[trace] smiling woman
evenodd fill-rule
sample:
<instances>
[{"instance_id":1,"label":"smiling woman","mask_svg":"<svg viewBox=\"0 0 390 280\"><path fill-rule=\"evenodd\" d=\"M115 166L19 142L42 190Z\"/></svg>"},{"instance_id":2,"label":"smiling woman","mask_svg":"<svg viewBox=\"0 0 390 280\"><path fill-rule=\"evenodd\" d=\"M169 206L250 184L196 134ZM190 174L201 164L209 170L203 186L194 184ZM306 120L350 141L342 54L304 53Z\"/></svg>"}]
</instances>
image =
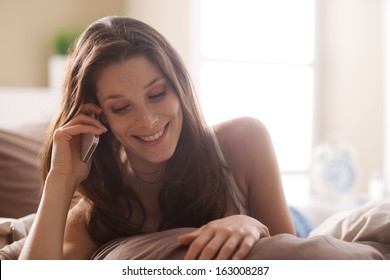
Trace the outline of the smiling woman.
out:
<instances>
[{"instance_id":1,"label":"smiling woman","mask_svg":"<svg viewBox=\"0 0 390 280\"><path fill-rule=\"evenodd\" d=\"M308 238L296 238L282 190L279 170L269 133L260 121L246 117L223 122L212 127L205 124L187 73L175 51L158 32L141 22L129 18L109 17L95 22L85 30L70 57L62 106L48 132L41 165L44 182L43 194L36 214L29 216L27 225L18 221L0 221L0 229L7 229L0 239L9 240L11 229L22 229L14 239L29 236L0 249L0 259L27 259L87 259L165 259L169 258L204 259L389 259L389 203L381 202L370 204L349 213L334 216L311 232ZM84 134L99 134L100 142L90 162L82 162L80 154L80 141ZM25 141L7 141L17 136L3 131L6 146L26 150L25 142L32 143L30 138ZM16 163L14 149L3 149L2 162ZM19 168L0 169L26 181L27 171L21 177ZM171 134L182 112L180 135L173 138ZM297 234L306 233L309 226L301 219L301 227L295 223ZM164 155L172 139L178 141L171 156ZM216 107L228 106L222 98ZM30 159L35 165L36 153L31 153ZM90 117L91 113L100 116L99 120ZM5 180L7 189L11 180ZM15 194L14 184L10 189Z\"/></svg>"},{"instance_id":2,"label":"smiling woman","mask_svg":"<svg viewBox=\"0 0 390 280\"><path fill-rule=\"evenodd\" d=\"M196 98L189 75L177 53L160 33L142 22L126 17L107 17L93 23L82 34L70 56L65 78L64 98L60 110L48 134L42 161L42 176L45 182L42 199L31 230L19 258L37 259L90 258L101 245L118 238L187 227L194 228L178 236L176 244L188 246L184 259L244 259L259 239L281 233L295 234L295 230L284 198L278 166L271 139L264 125L258 120L251 118L234 119L211 127L206 124ZM100 139L92 161L85 163L80 160L80 137L86 133L99 135ZM101 122L89 116L99 115Z\"/></svg>"},{"instance_id":3,"label":"smiling woman","mask_svg":"<svg viewBox=\"0 0 390 280\"><path fill-rule=\"evenodd\" d=\"M150 163L161 165L173 155L178 142L182 127L182 112L179 99L176 93L166 80L163 73L144 55L135 55L122 62L111 64L101 71L97 79L97 99L103 110L104 117L110 125L111 130L115 137L124 145L126 154L132 163L144 172L153 172L157 167L149 167ZM118 94L110 95L111 91Z\"/></svg>"}]
</instances>

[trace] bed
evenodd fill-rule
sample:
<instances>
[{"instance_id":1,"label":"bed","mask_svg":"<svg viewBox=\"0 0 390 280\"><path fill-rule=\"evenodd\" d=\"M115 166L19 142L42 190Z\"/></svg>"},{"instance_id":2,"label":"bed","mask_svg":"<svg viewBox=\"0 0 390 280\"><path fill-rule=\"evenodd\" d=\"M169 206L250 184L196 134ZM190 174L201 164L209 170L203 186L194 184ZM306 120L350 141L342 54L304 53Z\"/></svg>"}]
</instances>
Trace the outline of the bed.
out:
<instances>
[{"instance_id":1,"label":"bed","mask_svg":"<svg viewBox=\"0 0 390 280\"><path fill-rule=\"evenodd\" d=\"M261 239L257 242L247 258L252 259L298 259L302 260L313 259L390 259L390 201L372 201L353 210L336 213L330 216L311 227L310 222L305 217L304 211L290 208L298 234L298 236L283 234ZM41 108L39 117L31 118L27 112L23 112L25 117L13 122L0 123L0 260L17 259L35 216L35 212L38 206L40 193L40 183L37 164L40 150L50 119L54 113L52 106L55 106L57 98L52 96L47 92L38 92ZM188 228L179 228L155 233L117 239L105 244L95 252L91 259L182 259L186 251L186 247L178 245L177 236L194 229ZM2 114L11 106L15 106L9 99L20 100L25 93L17 91L10 95L0 91L0 105ZM31 95L27 99L31 103Z\"/></svg>"}]
</instances>

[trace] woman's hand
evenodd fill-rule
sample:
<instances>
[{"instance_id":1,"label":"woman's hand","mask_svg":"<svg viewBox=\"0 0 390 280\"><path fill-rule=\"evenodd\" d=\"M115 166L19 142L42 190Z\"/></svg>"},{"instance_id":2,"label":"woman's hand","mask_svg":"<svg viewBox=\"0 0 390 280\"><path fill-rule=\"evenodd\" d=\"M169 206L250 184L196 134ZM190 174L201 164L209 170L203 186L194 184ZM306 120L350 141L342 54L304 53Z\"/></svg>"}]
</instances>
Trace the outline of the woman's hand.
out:
<instances>
[{"instance_id":1,"label":"woman's hand","mask_svg":"<svg viewBox=\"0 0 390 280\"><path fill-rule=\"evenodd\" d=\"M244 215L234 215L212 221L191 233L179 237L179 243L183 245L190 245L187 253L184 259L199 259L203 260L210 259L244 259L250 251L257 240L263 237L268 237L269 233L268 228L257 220L251 217Z\"/></svg>"},{"instance_id":2,"label":"woman's hand","mask_svg":"<svg viewBox=\"0 0 390 280\"><path fill-rule=\"evenodd\" d=\"M73 119L61 127L56 130L53 136L53 146L50 173L63 176L74 182L74 188L87 178L91 167L91 163L85 163L81 161L80 150L80 144L81 134L88 133L99 135L104 133L108 130L102 125L100 121L93 118L89 114L94 114L98 115L102 113L102 109L94 104L85 104L82 108L80 113Z\"/></svg>"}]
</instances>

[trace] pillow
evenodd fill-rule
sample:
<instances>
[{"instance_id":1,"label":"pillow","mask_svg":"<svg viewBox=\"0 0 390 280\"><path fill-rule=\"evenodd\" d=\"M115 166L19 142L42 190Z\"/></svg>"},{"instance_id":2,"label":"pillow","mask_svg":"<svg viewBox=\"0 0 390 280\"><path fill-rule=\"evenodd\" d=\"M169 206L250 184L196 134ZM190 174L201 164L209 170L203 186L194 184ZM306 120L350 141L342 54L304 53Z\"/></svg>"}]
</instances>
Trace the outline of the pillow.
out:
<instances>
[{"instance_id":1,"label":"pillow","mask_svg":"<svg viewBox=\"0 0 390 280\"><path fill-rule=\"evenodd\" d=\"M251 260L310 260L314 259L319 260L352 260L385 259L382 253L375 248L364 244L343 241L328 235L317 236L310 238L299 238L293 235L287 234L281 234L270 237L263 238L256 242L246 259ZM180 235L195 230L190 228L180 228L154 233L125 238L120 238L112 241L99 248L91 258L95 260L179 260L184 258L187 248L179 244L177 240Z\"/></svg>"},{"instance_id":2,"label":"pillow","mask_svg":"<svg viewBox=\"0 0 390 280\"><path fill-rule=\"evenodd\" d=\"M18 218L36 212L40 197L40 190L41 184L38 172L38 158L45 134L47 124L37 124L27 127L21 127L18 130L0 129L0 217Z\"/></svg>"},{"instance_id":3,"label":"pillow","mask_svg":"<svg viewBox=\"0 0 390 280\"><path fill-rule=\"evenodd\" d=\"M350 212L336 214L314 229L306 239L287 234L281 234L266 238L262 238L256 243L246 259L267 259L302 260L317 259L322 260L359 259L363 260L376 259L390 259L390 201L379 201L369 203ZM116 239L104 245L93 254L92 259L182 259L186 251L186 247L178 244L177 237L194 229L188 228L183 228L125 238Z\"/></svg>"},{"instance_id":4,"label":"pillow","mask_svg":"<svg viewBox=\"0 0 390 280\"><path fill-rule=\"evenodd\" d=\"M390 259L390 247L388 243L382 243L373 241L357 242L350 242L338 239L336 237L324 234L315 235L308 238L299 238L293 235L287 234L280 234L274 236L260 239L254 246L246 259L258 260L262 259L277 260L304 260L315 259L324 260L359 259L363 260L374 259ZM170 260L183 259L188 247L178 244L178 236L194 230L193 228L179 228L159 232L130 237L119 238L111 241L100 247L91 258L97 260L114 260L118 259L125 260ZM23 246L25 239L23 238L0 249L0 260L13 259L17 259ZM31 215L24 219L24 225L27 232L35 216ZM25 232L22 224L20 232L17 238L22 237ZM389 234L382 231L382 234Z\"/></svg>"},{"instance_id":5,"label":"pillow","mask_svg":"<svg viewBox=\"0 0 390 280\"><path fill-rule=\"evenodd\" d=\"M270 237L259 239L247 257L246 260L351 260L388 259L390 255L384 255L374 247L359 243L343 241L327 235L317 236L305 239L288 234L281 234ZM182 260L186 252L187 247L179 245L177 241L178 236L194 229L188 228L179 228L166 231L132 237L116 239L102 246L91 258L94 260ZM24 237L0 250L0 260L17 260L25 241Z\"/></svg>"},{"instance_id":6,"label":"pillow","mask_svg":"<svg viewBox=\"0 0 390 280\"><path fill-rule=\"evenodd\" d=\"M390 201L386 200L378 200L369 202L351 211L341 212L333 215L327 219L313 230L309 233L309 237L326 234L331 235L339 239L340 239L352 242L375 242L385 244L390 244Z\"/></svg>"}]
</instances>

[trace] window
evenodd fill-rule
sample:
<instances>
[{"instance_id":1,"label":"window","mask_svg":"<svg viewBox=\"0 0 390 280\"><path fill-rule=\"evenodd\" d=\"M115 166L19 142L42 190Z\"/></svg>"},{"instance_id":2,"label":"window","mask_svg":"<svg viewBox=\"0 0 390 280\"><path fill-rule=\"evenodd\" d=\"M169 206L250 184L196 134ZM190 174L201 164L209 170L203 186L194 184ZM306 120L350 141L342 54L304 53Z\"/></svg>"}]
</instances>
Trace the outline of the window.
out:
<instances>
[{"instance_id":1,"label":"window","mask_svg":"<svg viewBox=\"0 0 390 280\"><path fill-rule=\"evenodd\" d=\"M200 21L198 56L198 88L200 100L207 122L213 124L229 119L242 116L250 116L260 119L268 128L271 134L282 173L285 189L290 185L302 180L302 173L307 179L307 172L309 167L312 142L313 102L314 93L313 79L315 9L313 0L200 0L198 10Z\"/></svg>"}]
</instances>

